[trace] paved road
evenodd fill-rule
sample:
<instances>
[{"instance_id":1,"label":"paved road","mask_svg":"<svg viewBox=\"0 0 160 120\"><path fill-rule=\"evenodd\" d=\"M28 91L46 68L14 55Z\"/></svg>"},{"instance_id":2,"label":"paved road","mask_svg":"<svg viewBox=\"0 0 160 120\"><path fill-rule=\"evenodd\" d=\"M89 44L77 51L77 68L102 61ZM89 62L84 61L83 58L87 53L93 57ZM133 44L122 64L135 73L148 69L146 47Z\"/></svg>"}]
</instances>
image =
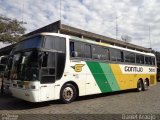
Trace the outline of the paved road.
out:
<instances>
[{"instance_id":1,"label":"paved road","mask_svg":"<svg viewBox=\"0 0 160 120\"><path fill-rule=\"evenodd\" d=\"M62 104L58 101L54 101L41 103L33 103L27 102L22 100L7 96L7 95L0 96L0 114L7 114L5 113L12 114L51 114L49 113L58 114L134 114L138 113L147 114L160 114L160 83L158 83L157 86L152 87L147 91L140 92L136 92L133 90L126 91L120 92L97 95L94 95L85 97L81 97L77 100L74 102L70 104Z\"/></svg>"}]
</instances>

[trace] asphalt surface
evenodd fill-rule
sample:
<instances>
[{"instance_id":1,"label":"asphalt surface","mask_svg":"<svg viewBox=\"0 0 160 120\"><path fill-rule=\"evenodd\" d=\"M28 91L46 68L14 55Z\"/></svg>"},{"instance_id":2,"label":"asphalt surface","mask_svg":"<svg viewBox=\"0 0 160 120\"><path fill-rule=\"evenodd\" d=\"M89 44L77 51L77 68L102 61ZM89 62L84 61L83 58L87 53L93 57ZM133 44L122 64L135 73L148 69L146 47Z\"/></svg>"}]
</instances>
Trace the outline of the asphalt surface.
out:
<instances>
[{"instance_id":1,"label":"asphalt surface","mask_svg":"<svg viewBox=\"0 0 160 120\"><path fill-rule=\"evenodd\" d=\"M0 95L0 114L29 114L155 114L160 115L160 81L156 86L150 87L149 90L140 92L136 92L135 90L130 90L112 93L108 93L104 94L87 96L78 98L77 100L70 104L62 104L58 101L54 101L39 103L32 103L15 98L8 95Z\"/></svg>"}]
</instances>

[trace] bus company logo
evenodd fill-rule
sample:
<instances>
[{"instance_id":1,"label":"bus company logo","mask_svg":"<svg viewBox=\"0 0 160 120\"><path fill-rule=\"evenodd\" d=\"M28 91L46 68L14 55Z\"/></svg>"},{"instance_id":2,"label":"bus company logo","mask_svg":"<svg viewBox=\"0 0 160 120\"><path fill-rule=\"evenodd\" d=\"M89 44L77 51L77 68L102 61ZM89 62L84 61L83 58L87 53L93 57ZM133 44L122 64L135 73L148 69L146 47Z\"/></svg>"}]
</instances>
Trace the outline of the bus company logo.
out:
<instances>
[{"instance_id":1,"label":"bus company logo","mask_svg":"<svg viewBox=\"0 0 160 120\"><path fill-rule=\"evenodd\" d=\"M137 67L125 66L124 68L125 72L143 72L143 68L141 67Z\"/></svg>"},{"instance_id":2,"label":"bus company logo","mask_svg":"<svg viewBox=\"0 0 160 120\"><path fill-rule=\"evenodd\" d=\"M75 71L76 72L81 72L82 70L82 66L83 68L84 64L77 64L73 66L71 66Z\"/></svg>"}]
</instances>

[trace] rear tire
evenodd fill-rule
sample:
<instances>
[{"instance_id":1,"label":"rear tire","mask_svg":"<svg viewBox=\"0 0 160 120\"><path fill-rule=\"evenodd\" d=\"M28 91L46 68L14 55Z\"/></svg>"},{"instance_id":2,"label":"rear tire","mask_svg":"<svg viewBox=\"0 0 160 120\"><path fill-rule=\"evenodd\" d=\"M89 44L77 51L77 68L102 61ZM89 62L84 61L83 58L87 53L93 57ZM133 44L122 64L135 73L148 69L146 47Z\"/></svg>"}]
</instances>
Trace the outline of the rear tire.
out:
<instances>
[{"instance_id":1,"label":"rear tire","mask_svg":"<svg viewBox=\"0 0 160 120\"><path fill-rule=\"evenodd\" d=\"M137 91L140 92L143 90L143 82L140 80L138 80L137 87Z\"/></svg>"},{"instance_id":2,"label":"rear tire","mask_svg":"<svg viewBox=\"0 0 160 120\"><path fill-rule=\"evenodd\" d=\"M60 94L60 99L62 103L66 104L70 103L74 101L77 95L77 91L75 87L71 84L65 84L62 88Z\"/></svg>"},{"instance_id":3,"label":"rear tire","mask_svg":"<svg viewBox=\"0 0 160 120\"><path fill-rule=\"evenodd\" d=\"M149 86L147 80L144 80L143 89L143 91L149 90L148 89Z\"/></svg>"}]
</instances>

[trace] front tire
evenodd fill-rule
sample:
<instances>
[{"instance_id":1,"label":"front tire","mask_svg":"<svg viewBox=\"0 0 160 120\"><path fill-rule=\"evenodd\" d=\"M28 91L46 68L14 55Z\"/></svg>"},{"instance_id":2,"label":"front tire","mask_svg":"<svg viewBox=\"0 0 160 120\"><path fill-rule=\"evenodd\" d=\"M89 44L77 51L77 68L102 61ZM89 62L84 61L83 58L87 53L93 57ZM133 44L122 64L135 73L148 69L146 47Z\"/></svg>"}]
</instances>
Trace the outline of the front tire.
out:
<instances>
[{"instance_id":1,"label":"front tire","mask_svg":"<svg viewBox=\"0 0 160 120\"><path fill-rule=\"evenodd\" d=\"M71 84L65 84L62 88L60 94L60 98L61 102L66 104L70 103L75 100L76 96L77 96L77 92L75 87Z\"/></svg>"},{"instance_id":2,"label":"front tire","mask_svg":"<svg viewBox=\"0 0 160 120\"><path fill-rule=\"evenodd\" d=\"M143 82L140 80L138 80L137 87L137 91L140 92L143 90Z\"/></svg>"}]
</instances>

